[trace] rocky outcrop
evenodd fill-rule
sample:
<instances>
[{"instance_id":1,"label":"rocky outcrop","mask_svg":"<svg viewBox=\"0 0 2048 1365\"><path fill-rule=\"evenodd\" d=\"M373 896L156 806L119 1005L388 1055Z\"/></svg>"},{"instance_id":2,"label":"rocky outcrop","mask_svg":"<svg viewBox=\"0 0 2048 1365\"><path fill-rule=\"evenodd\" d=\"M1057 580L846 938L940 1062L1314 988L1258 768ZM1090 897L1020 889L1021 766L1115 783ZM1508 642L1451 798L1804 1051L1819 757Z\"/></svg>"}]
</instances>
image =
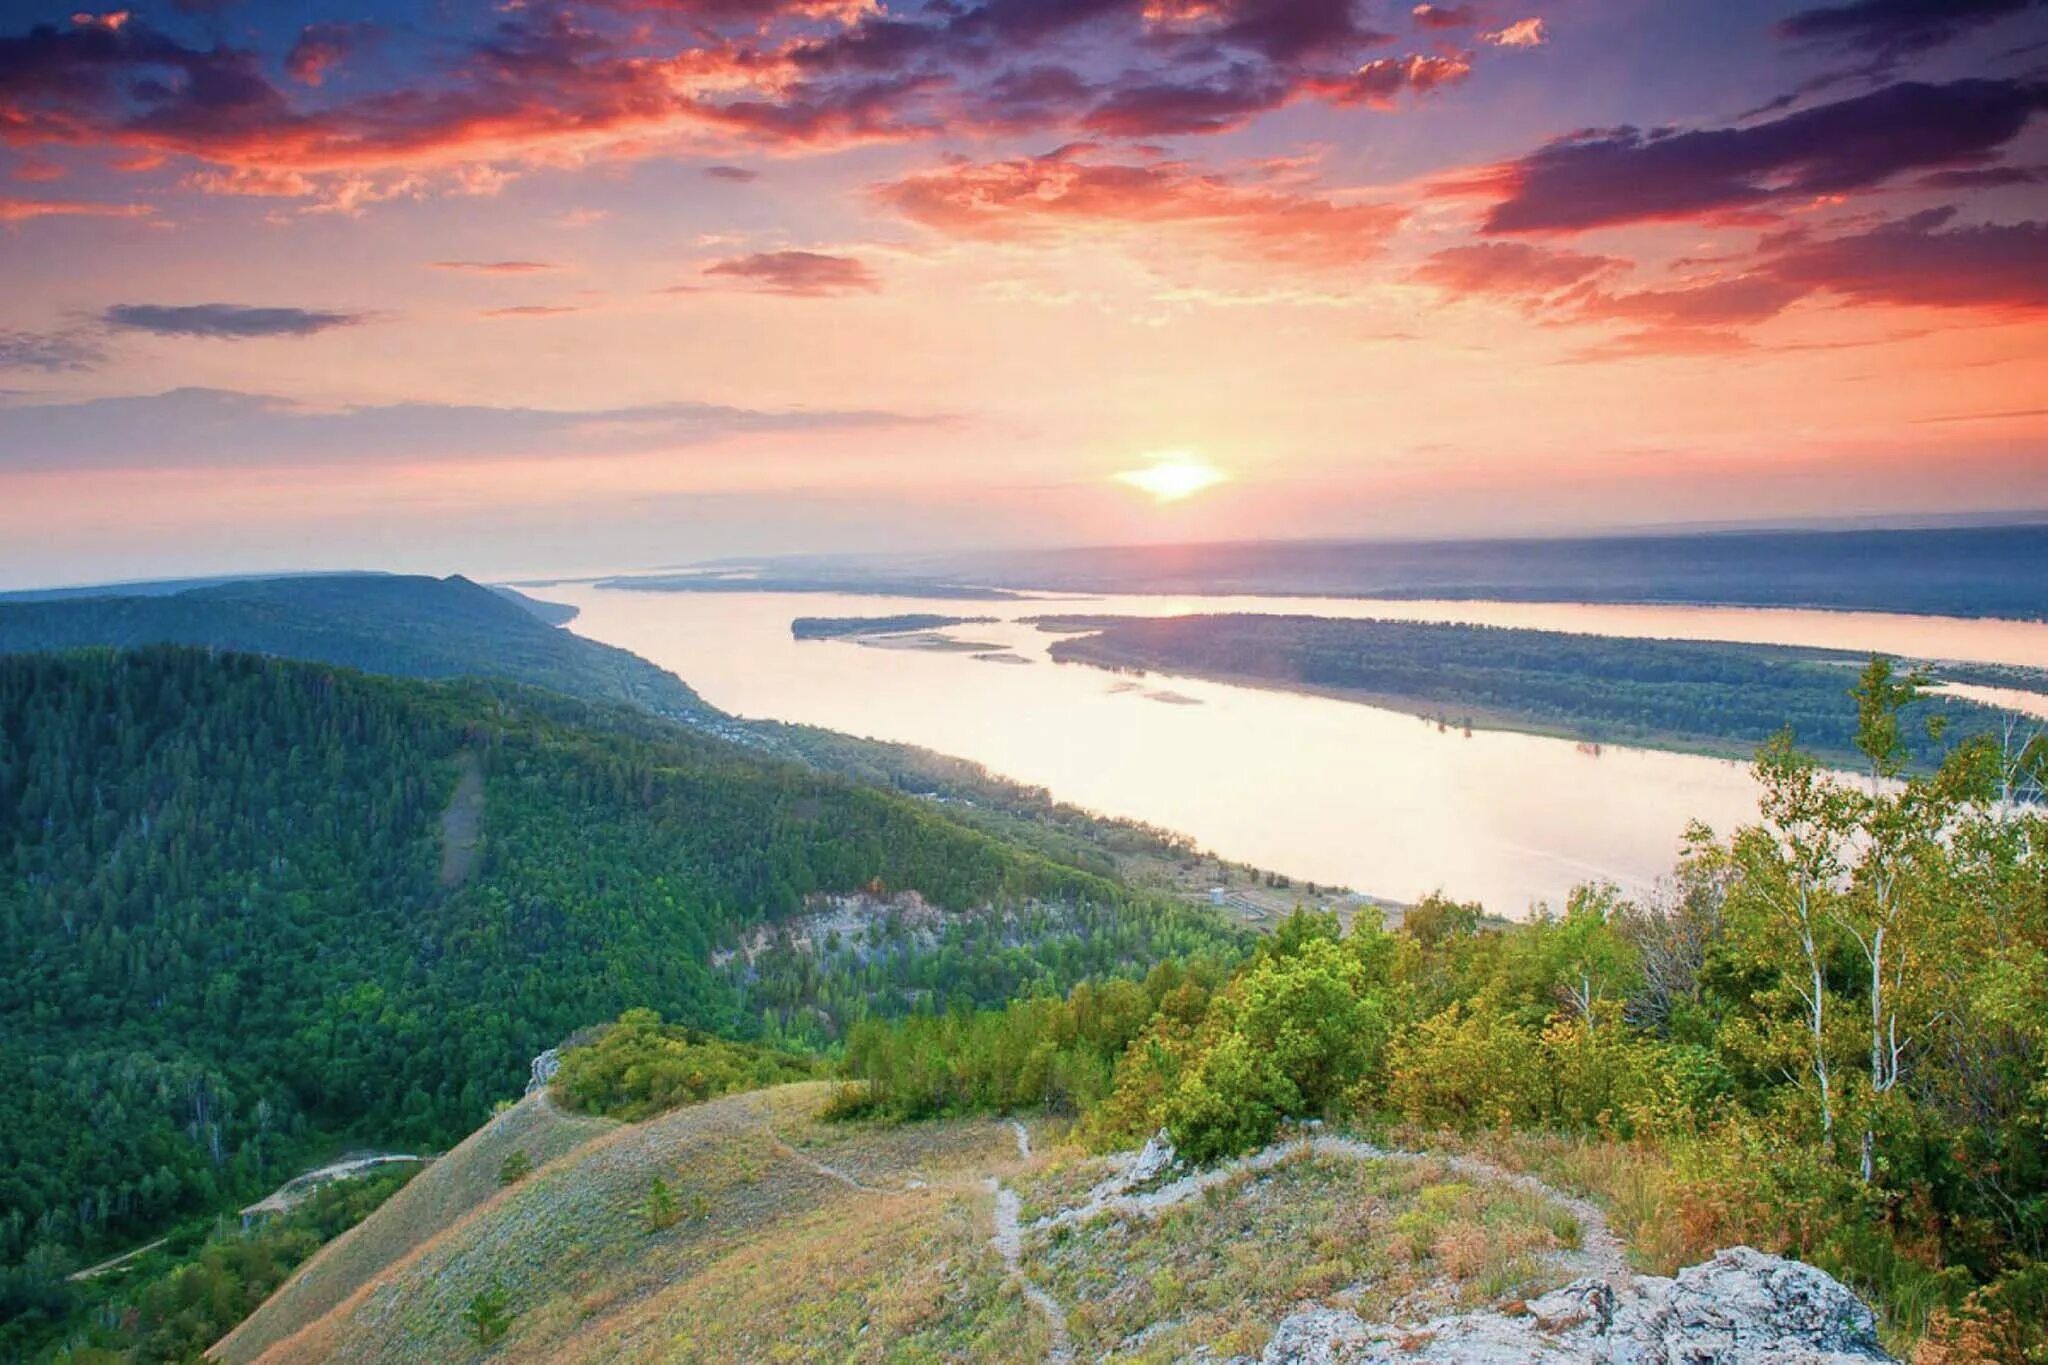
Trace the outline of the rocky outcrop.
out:
<instances>
[{"instance_id":1,"label":"rocky outcrop","mask_svg":"<svg viewBox=\"0 0 2048 1365\"><path fill-rule=\"evenodd\" d=\"M1280 1324L1261 1358L1262 1365L1543 1365L1861 1365L1892 1360L1878 1344L1874 1314L1845 1286L1812 1266L1738 1246L1682 1271L1675 1278L1583 1279L1528 1303L1524 1313L1478 1312L1407 1325L1369 1324L1345 1310L1317 1307L1295 1312Z\"/></svg>"},{"instance_id":2,"label":"rocky outcrop","mask_svg":"<svg viewBox=\"0 0 2048 1365\"><path fill-rule=\"evenodd\" d=\"M549 1048L531 1060L529 1079L523 1094L531 1095L548 1087L560 1066L559 1049Z\"/></svg>"}]
</instances>

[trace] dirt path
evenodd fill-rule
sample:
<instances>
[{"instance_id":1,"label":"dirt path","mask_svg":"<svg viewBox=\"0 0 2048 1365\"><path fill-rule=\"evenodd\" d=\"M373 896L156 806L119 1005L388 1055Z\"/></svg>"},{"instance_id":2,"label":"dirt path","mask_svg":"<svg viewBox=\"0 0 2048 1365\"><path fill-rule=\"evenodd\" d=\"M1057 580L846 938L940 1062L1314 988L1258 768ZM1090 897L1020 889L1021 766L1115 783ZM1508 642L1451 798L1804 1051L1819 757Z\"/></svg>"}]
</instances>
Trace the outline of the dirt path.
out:
<instances>
[{"instance_id":1,"label":"dirt path","mask_svg":"<svg viewBox=\"0 0 2048 1365\"><path fill-rule=\"evenodd\" d=\"M128 1262L165 1244L168 1238L161 1238L93 1266L72 1273L66 1277L69 1281L80 1282L92 1279L116 1269Z\"/></svg>"},{"instance_id":2,"label":"dirt path","mask_svg":"<svg viewBox=\"0 0 2048 1365\"><path fill-rule=\"evenodd\" d=\"M455 887L465 882L473 870L477 859L485 794L485 787L481 766L475 754L466 752L461 756L462 770L456 788L442 817L442 855L439 879L442 887Z\"/></svg>"},{"instance_id":3,"label":"dirt path","mask_svg":"<svg viewBox=\"0 0 2048 1365\"><path fill-rule=\"evenodd\" d=\"M284 1213L311 1195L320 1184L361 1174L379 1165L398 1163L422 1162L428 1158L409 1154L379 1154L339 1162L301 1174L286 1182L263 1199L240 1210L243 1216Z\"/></svg>"},{"instance_id":4,"label":"dirt path","mask_svg":"<svg viewBox=\"0 0 2048 1365\"><path fill-rule=\"evenodd\" d=\"M816 1173L838 1182L855 1191L871 1194L891 1194L922 1187L922 1182L910 1181L898 1190L868 1185L846 1172L818 1160L790 1144L772 1129L764 1126L763 1130L773 1146L779 1154Z\"/></svg>"},{"instance_id":5,"label":"dirt path","mask_svg":"<svg viewBox=\"0 0 2048 1365\"><path fill-rule=\"evenodd\" d=\"M1014 1132L1020 1158L1029 1161L1032 1156L1032 1147L1028 1130L1021 1121L1011 1120L1010 1125Z\"/></svg>"},{"instance_id":6,"label":"dirt path","mask_svg":"<svg viewBox=\"0 0 2048 1365\"><path fill-rule=\"evenodd\" d=\"M985 1184L994 1197L994 1234L991 1241L1025 1298L1046 1322L1051 1340L1046 1359L1054 1365L1070 1365L1076 1359L1065 1314L1057 1302L1023 1272L1022 1261L1024 1231L1020 1223L1021 1203L1019 1196L994 1177L989 1177Z\"/></svg>"}]
</instances>

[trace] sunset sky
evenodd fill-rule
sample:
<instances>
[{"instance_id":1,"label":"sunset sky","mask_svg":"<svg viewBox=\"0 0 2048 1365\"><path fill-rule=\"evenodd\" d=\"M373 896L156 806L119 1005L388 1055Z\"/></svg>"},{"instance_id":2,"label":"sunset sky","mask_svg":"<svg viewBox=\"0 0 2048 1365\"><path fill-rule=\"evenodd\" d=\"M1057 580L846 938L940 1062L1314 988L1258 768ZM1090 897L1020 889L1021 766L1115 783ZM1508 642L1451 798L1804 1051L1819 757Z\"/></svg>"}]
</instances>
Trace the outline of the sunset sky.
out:
<instances>
[{"instance_id":1,"label":"sunset sky","mask_svg":"<svg viewBox=\"0 0 2048 1365\"><path fill-rule=\"evenodd\" d=\"M0 1L0 586L257 568L377 567L494 573L674 563L728 554L1293 536L1536 533L1659 524L2048 509L2048 6L2028 0L1503 0L1415 5L1363 0L510 0L496 4L163 0L118 10Z\"/></svg>"}]
</instances>

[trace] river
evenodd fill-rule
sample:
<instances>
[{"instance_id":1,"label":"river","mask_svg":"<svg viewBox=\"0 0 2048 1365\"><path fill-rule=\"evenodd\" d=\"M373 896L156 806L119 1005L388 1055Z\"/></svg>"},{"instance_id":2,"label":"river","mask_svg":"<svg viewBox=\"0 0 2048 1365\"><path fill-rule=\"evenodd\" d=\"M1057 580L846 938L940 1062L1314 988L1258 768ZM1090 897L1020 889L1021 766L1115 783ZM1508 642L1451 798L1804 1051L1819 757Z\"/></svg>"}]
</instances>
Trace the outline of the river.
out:
<instances>
[{"instance_id":1,"label":"river","mask_svg":"<svg viewBox=\"0 0 2048 1365\"><path fill-rule=\"evenodd\" d=\"M1692 819L1724 831L1755 816L1755 789L1746 766L1735 761L1502 732L1445 730L1417 717L1345 701L1155 675L1139 683L1083 665L1052 665L1045 654L1052 638L1016 618L1058 611L1142 615L1240 611L1473 622L1603 634L1875 649L1921 657L2048 667L2048 624L1788 610L1235 597L1091 597L988 602L783 593L663 593L560 584L528 592L581 609L572 630L637 653L675 672L713 704L740 716L807 723L966 757L1073 804L1179 831L1223 857L1403 901L1437 889L1517 917L1538 901L1558 905L1573 884L1600 877L1640 892L1669 870ZM1001 618L950 632L1030 662L987 662L970 654L792 639L789 624L797 616L869 616L911 613Z\"/></svg>"}]
</instances>

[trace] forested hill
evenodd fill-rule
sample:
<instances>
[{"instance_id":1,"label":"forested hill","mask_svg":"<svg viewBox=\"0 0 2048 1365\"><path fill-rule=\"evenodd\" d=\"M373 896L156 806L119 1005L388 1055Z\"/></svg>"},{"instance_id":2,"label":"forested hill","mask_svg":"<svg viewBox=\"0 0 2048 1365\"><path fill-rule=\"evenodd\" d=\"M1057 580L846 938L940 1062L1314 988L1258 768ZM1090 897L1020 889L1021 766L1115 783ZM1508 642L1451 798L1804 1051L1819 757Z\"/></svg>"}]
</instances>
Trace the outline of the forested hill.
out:
<instances>
[{"instance_id":1,"label":"forested hill","mask_svg":"<svg viewBox=\"0 0 2048 1365\"><path fill-rule=\"evenodd\" d=\"M556 628L559 612L481 586L467 579L359 573L234 580L174 591L110 588L102 595L0 601L0 653L169 644L236 650L327 663L398 676L436 678L492 675L595 701L629 704L676 719L698 719L717 714L673 675L633 654Z\"/></svg>"},{"instance_id":2,"label":"forested hill","mask_svg":"<svg viewBox=\"0 0 2048 1365\"><path fill-rule=\"evenodd\" d=\"M342 1138L433 1147L459 1137L520 1085L532 1054L631 1005L735 1036L825 1035L846 1023L848 1000L994 1001L1191 952L1232 952L1236 939L1197 911L1162 906L956 822L941 807L786 763L646 717L506 684L389 679L253 656L154 646L140 651L0 657L0 1040L10 1064L0 1127L0 1322L61 1302L64 1269L142 1239L177 1215L231 1207ZM810 977L775 983L711 965L712 951L823 892L913 892L960 913L926 938L855 959L853 990ZM444 863L443 820L461 787L451 831L481 825L474 864Z\"/></svg>"}]
</instances>

